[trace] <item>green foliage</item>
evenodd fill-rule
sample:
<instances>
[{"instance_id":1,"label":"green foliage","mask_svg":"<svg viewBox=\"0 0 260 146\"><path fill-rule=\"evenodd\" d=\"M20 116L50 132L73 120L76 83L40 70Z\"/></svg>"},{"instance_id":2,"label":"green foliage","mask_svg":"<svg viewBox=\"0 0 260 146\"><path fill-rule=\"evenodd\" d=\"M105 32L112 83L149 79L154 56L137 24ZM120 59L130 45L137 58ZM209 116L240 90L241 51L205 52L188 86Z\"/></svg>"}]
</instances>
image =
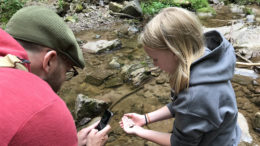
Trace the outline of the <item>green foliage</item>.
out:
<instances>
[{"instance_id":1,"label":"green foliage","mask_svg":"<svg viewBox=\"0 0 260 146\"><path fill-rule=\"evenodd\" d=\"M0 0L0 22L4 24L6 24L13 14L17 11L22 8L26 0Z\"/></svg>"},{"instance_id":2,"label":"green foliage","mask_svg":"<svg viewBox=\"0 0 260 146\"><path fill-rule=\"evenodd\" d=\"M189 0L191 4L192 9L196 10L199 9L209 7L208 0Z\"/></svg>"},{"instance_id":3,"label":"green foliage","mask_svg":"<svg viewBox=\"0 0 260 146\"><path fill-rule=\"evenodd\" d=\"M253 10L250 8L246 7L245 10L246 14L248 15L252 15L253 14Z\"/></svg>"},{"instance_id":4,"label":"green foliage","mask_svg":"<svg viewBox=\"0 0 260 146\"><path fill-rule=\"evenodd\" d=\"M163 8L169 7L170 5L162 3L163 2L157 1L152 1L148 3L141 3L141 7L143 11L144 14L148 14L152 15L157 13Z\"/></svg>"},{"instance_id":5,"label":"green foliage","mask_svg":"<svg viewBox=\"0 0 260 146\"><path fill-rule=\"evenodd\" d=\"M58 8L61 8L62 9L64 5L64 1L62 0L58 0Z\"/></svg>"},{"instance_id":6,"label":"green foliage","mask_svg":"<svg viewBox=\"0 0 260 146\"><path fill-rule=\"evenodd\" d=\"M211 7L205 7L203 8L197 9L197 12L212 13L214 16L216 13L216 11Z\"/></svg>"},{"instance_id":7,"label":"green foliage","mask_svg":"<svg viewBox=\"0 0 260 146\"><path fill-rule=\"evenodd\" d=\"M208 0L148 0L144 2L141 2L141 6L144 14L146 14L153 15L157 13L163 8L174 6L180 7L184 7L191 10L196 11L199 9L203 8L207 8L211 12L213 9L209 6L208 1Z\"/></svg>"}]
</instances>

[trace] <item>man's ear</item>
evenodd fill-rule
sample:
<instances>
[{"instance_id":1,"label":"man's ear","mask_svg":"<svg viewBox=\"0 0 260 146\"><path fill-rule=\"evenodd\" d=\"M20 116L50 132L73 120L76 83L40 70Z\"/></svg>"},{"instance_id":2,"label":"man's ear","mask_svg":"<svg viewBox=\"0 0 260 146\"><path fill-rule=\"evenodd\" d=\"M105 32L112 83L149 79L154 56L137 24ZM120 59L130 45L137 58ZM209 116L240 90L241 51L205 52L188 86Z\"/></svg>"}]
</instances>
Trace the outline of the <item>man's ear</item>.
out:
<instances>
[{"instance_id":1,"label":"man's ear","mask_svg":"<svg viewBox=\"0 0 260 146\"><path fill-rule=\"evenodd\" d=\"M43 66L43 70L47 73L48 73L56 67L55 63L57 60L57 52L53 50L49 51L44 55L43 61L43 65L42 63Z\"/></svg>"}]
</instances>

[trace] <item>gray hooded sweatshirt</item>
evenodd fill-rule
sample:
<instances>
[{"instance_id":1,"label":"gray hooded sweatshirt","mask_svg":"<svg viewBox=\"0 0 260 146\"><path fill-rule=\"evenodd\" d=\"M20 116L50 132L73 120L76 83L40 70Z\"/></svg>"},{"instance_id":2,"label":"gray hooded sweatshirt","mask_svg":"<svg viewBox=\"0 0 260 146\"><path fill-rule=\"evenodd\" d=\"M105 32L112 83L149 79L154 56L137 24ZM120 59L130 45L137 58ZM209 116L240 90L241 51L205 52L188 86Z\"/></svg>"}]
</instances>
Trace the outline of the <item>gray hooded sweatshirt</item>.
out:
<instances>
[{"instance_id":1,"label":"gray hooded sweatshirt","mask_svg":"<svg viewBox=\"0 0 260 146\"><path fill-rule=\"evenodd\" d=\"M211 31L206 33L205 32L206 47L204 56L192 63L190 70L190 81L189 88L182 91L177 95L172 97L173 102L168 104L167 106L175 118L173 126L173 132L171 136L171 146L234 146L238 145L240 138L240 129L237 124L237 116L238 112L235 94L230 81L233 76L236 60L234 50L231 44L217 31Z\"/></svg>"}]
</instances>

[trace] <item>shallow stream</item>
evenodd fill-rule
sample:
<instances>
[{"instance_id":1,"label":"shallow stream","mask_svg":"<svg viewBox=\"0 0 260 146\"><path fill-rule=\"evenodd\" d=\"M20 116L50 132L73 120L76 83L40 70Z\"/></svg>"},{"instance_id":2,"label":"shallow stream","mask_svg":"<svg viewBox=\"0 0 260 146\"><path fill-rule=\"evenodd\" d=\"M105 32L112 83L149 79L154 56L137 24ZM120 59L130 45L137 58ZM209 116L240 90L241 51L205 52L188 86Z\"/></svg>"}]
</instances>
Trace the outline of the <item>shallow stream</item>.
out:
<instances>
[{"instance_id":1,"label":"shallow stream","mask_svg":"<svg viewBox=\"0 0 260 146\"><path fill-rule=\"evenodd\" d=\"M137 39L137 35L128 35L119 37L123 44L122 49L107 53L99 54L94 54L84 53L84 55L86 66L84 70L79 70L80 74L76 77L64 84L59 94L64 99L72 113L74 112L74 106L75 100L78 94L81 93L90 97L103 100L112 103L116 101L120 98L130 93L132 93L113 108L114 116L111 121L110 124L112 128L107 146L121 146L125 145L142 146L150 146L157 145L137 137L125 134L118 124L124 113L133 112L142 114L150 112L159 108L170 102L170 88L168 83L166 74L162 73L159 77L155 77L148 81L140 90L133 92L134 89L130 85L126 84L115 88L106 88L103 84L99 86L95 86L84 82L86 73L90 70L95 69L110 70L112 69L107 68L107 64L112 60L112 57L118 57L120 61L125 64L129 64L132 62L139 62L144 60L148 57L144 52L141 45L138 45ZM101 39L110 40L118 38L118 31L123 31L128 27L124 24L118 24L108 29L104 29L100 28L95 30L82 31L75 36L86 42L101 40ZM217 15L214 17L200 20L205 27L216 27L230 25L233 20L243 19L241 15L229 13L231 12L225 7L222 9L217 10ZM173 119L165 120L165 121L152 124L149 125L148 129L152 129L164 132L170 132L172 128ZM255 107L253 112L259 111L259 107ZM96 40L95 36L99 35L102 37ZM239 104L244 102L244 99L240 99ZM156 83L158 80L163 81L161 84ZM118 70L111 70L116 73ZM260 137L254 136L259 139ZM258 142L260 145L260 140Z\"/></svg>"}]
</instances>

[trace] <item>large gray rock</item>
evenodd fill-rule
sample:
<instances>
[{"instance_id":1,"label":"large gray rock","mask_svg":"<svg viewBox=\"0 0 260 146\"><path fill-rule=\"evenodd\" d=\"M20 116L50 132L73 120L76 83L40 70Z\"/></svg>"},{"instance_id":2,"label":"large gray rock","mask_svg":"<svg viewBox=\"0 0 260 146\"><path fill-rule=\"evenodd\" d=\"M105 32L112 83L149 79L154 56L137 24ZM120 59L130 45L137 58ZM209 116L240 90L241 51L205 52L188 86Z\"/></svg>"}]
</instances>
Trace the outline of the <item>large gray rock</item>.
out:
<instances>
[{"instance_id":1,"label":"large gray rock","mask_svg":"<svg viewBox=\"0 0 260 146\"><path fill-rule=\"evenodd\" d=\"M123 10L121 11L122 13L130 15L136 17L141 17L142 15L142 10L138 0L134 0L132 1L125 1Z\"/></svg>"},{"instance_id":2,"label":"large gray rock","mask_svg":"<svg viewBox=\"0 0 260 146\"><path fill-rule=\"evenodd\" d=\"M109 4L109 8L111 11L119 13L120 12L123 10L123 5L120 4L115 2L110 2Z\"/></svg>"},{"instance_id":3,"label":"large gray rock","mask_svg":"<svg viewBox=\"0 0 260 146\"><path fill-rule=\"evenodd\" d=\"M240 142L243 142L252 143L253 140L252 139L251 135L249 133L249 129L247 121L245 117L240 112L238 113L238 117L237 121L239 122L237 122L239 126L241 129L241 135Z\"/></svg>"},{"instance_id":4,"label":"large gray rock","mask_svg":"<svg viewBox=\"0 0 260 146\"><path fill-rule=\"evenodd\" d=\"M89 121L95 117L100 116L100 114L104 112L108 107L108 105L106 102L99 100L91 98L82 94L79 94L77 97L75 105L75 109L76 123L80 126L85 124Z\"/></svg>"},{"instance_id":5,"label":"large gray rock","mask_svg":"<svg viewBox=\"0 0 260 146\"><path fill-rule=\"evenodd\" d=\"M233 4L230 4L229 6L232 13L243 13L245 8L245 6Z\"/></svg>"},{"instance_id":6,"label":"large gray rock","mask_svg":"<svg viewBox=\"0 0 260 146\"><path fill-rule=\"evenodd\" d=\"M140 63L142 62L135 64L127 65L123 66L121 72L126 82L130 82L133 86L138 86L144 82L147 79L152 76L155 76L161 73L158 72L159 69L158 68L154 68L153 64L151 62L147 61L146 63Z\"/></svg>"},{"instance_id":7,"label":"large gray rock","mask_svg":"<svg viewBox=\"0 0 260 146\"><path fill-rule=\"evenodd\" d=\"M101 40L94 42L89 42L86 44L82 46L83 50L90 53L98 53L106 51L108 51L121 48L121 44L122 45L120 40L118 39L113 40L109 41L105 40Z\"/></svg>"},{"instance_id":8,"label":"large gray rock","mask_svg":"<svg viewBox=\"0 0 260 146\"><path fill-rule=\"evenodd\" d=\"M93 85L99 86L99 85L103 84L104 80L105 80L114 74L113 72L107 70L101 69L93 69L90 71L88 71L85 79L85 82L89 83Z\"/></svg>"},{"instance_id":9,"label":"large gray rock","mask_svg":"<svg viewBox=\"0 0 260 146\"><path fill-rule=\"evenodd\" d=\"M219 27L215 28L204 28L205 33L206 32L212 30L217 30L223 34L226 38L232 40L232 45L237 49L245 49L250 52L250 50L252 50L251 53L255 50L255 51L260 50L260 40L259 42L260 34L260 26L253 27L251 26L245 26L247 25L240 23L235 24L230 26Z\"/></svg>"}]
</instances>

